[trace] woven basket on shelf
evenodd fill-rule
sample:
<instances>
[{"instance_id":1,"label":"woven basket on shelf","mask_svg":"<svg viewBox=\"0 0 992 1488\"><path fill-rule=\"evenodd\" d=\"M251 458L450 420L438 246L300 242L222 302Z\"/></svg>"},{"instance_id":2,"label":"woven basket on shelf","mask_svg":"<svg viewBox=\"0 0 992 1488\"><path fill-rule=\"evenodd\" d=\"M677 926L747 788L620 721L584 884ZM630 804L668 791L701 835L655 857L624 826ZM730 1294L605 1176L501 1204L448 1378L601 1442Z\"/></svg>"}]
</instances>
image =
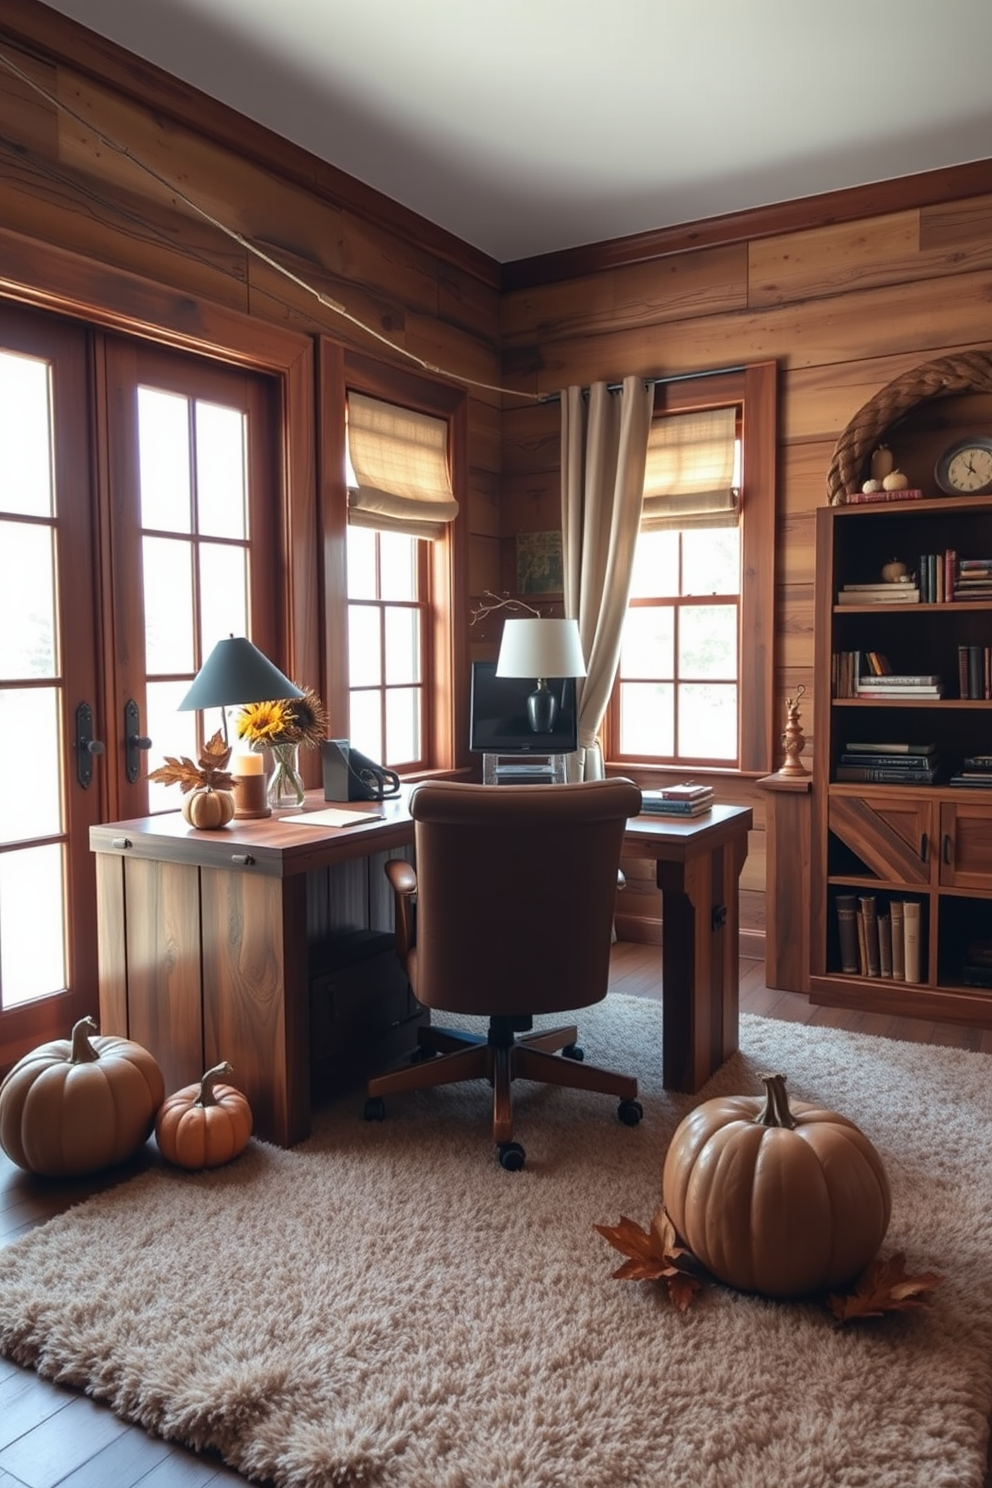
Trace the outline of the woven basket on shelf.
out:
<instances>
[{"instance_id":1,"label":"woven basket on shelf","mask_svg":"<svg viewBox=\"0 0 992 1488\"><path fill-rule=\"evenodd\" d=\"M830 505L844 504L849 493L860 489L869 456L890 426L916 406L932 398L971 391L992 392L992 354L975 351L942 358L921 365L899 376L880 390L854 415L838 439L827 474L827 494Z\"/></svg>"}]
</instances>

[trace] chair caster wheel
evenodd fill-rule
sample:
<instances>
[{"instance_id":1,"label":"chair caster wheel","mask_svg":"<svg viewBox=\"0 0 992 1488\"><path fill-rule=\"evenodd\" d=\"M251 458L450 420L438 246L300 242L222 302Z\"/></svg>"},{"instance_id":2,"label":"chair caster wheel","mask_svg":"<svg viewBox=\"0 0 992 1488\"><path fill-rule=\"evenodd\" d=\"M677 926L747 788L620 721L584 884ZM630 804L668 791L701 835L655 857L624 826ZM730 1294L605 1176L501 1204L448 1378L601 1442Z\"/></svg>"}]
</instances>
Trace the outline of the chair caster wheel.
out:
<instances>
[{"instance_id":1,"label":"chair caster wheel","mask_svg":"<svg viewBox=\"0 0 992 1488\"><path fill-rule=\"evenodd\" d=\"M624 1100L618 1105L617 1114L618 1118L625 1126L636 1126L643 1118L643 1108L640 1102L636 1100Z\"/></svg>"},{"instance_id":2,"label":"chair caster wheel","mask_svg":"<svg viewBox=\"0 0 992 1488\"><path fill-rule=\"evenodd\" d=\"M570 1059L576 1062L583 1062L585 1057L583 1049L574 1042L563 1047L561 1051L563 1057Z\"/></svg>"},{"instance_id":3,"label":"chair caster wheel","mask_svg":"<svg viewBox=\"0 0 992 1488\"><path fill-rule=\"evenodd\" d=\"M525 1152L523 1147L515 1141L511 1141L497 1144L497 1154L499 1163L506 1171L518 1171L523 1168L525 1160Z\"/></svg>"},{"instance_id":4,"label":"chair caster wheel","mask_svg":"<svg viewBox=\"0 0 992 1488\"><path fill-rule=\"evenodd\" d=\"M383 1121L385 1117L385 1105L383 1097L371 1097L366 1100L364 1108L364 1119L367 1121Z\"/></svg>"}]
</instances>

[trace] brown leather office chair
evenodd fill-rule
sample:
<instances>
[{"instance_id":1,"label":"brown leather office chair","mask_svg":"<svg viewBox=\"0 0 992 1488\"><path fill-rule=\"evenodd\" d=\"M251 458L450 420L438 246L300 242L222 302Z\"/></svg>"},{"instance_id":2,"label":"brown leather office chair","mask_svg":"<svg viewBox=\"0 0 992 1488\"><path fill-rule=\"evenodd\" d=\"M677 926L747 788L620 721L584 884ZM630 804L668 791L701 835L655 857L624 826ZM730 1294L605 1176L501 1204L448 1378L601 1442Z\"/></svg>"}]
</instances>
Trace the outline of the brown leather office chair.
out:
<instances>
[{"instance_id":1,"label":"brown leather office chair","mask_svg":"<svg viewBox=\"0 0 992 1488\"><path fill-rule=\"evenodd\" d=\"M640 790L625 779L546 786L484 786L449 781L420 785L411 796L417 867L396 859L385 866L396 896L396 949L418 1001L432 1009L489 1017L488 1033L473 1034L431 1025L418 1030L419 1048L410 1065L369 1080L366 1119L383 1119L385 1095L476 1078L488 1079L494 1088L493 1135L501 1165L514 1171L524 1164L524 1149L512 1139L511 1082L520 1077L611 1094L619 1098L618 1117L631 1126L642 1118L635 1079L582 1063L575 1024L531 1034L533 1016L588 1006L605 998L608 986L613 918L625 824L640 811Z\"/></svg>"}]
</instances>

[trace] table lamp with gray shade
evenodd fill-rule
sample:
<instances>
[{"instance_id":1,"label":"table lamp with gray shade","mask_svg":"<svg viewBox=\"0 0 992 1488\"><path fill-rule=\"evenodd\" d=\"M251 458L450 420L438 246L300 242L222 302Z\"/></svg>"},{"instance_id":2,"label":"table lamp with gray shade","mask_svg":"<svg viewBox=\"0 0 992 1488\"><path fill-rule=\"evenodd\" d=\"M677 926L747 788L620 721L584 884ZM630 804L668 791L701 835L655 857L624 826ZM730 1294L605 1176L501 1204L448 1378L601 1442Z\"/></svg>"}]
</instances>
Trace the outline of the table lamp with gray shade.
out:
<instances>
[{"instance_id":1,"label":"table lamp with gray shade","mask_svg":"<svg viewBox=\"0 0 992 1488\"><path fill-rule=\"evenodd\" d=\"M505 621L496 671L498 677L535 678L536 688L527 698L527 712L530 728L535 733L550 733L554 727L558 703L546 684L546 678L581 678L587 675L577 620L548 617L509 618Z\"/></svg>"},{"instance_id":2,"label":"table lamp with gray shade","mask_svg":"<svg viewBox=\"0 0 992 1488\"><path fill-rule=\"evenodd\" d=\"M228 742L226 710L229 706L304 697L304 692L287 678L266 656L245 637L232 636L217 643L197 674L188 692L178 706L178 711L196 711L216 707L221 708L224 740Z\"/></svg>"}]
</instances>

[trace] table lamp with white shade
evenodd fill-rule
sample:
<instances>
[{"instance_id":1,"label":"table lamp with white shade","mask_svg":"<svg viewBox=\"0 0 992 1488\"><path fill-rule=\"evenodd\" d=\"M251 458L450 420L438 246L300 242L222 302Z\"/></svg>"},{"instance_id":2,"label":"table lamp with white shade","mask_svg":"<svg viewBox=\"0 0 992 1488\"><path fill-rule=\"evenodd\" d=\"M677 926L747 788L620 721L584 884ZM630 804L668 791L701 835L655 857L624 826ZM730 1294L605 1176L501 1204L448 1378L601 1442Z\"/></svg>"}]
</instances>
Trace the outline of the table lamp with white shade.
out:
<instances>
[{"instance_id":1,"label":"table lamp with white shade","mask_svg":"<svg viewBox=\"0 0 992 1488\"><path fill-rule=\"evenodd\" d=\"M558 703L547 685L546 678L581 678L587 675L577 620L548 617L523 617L505 619L496 672L497 677L535 678L536 688L527 698L527 714L531 730L537 734L553 732Z\"/></svg>"}]
</instances>

